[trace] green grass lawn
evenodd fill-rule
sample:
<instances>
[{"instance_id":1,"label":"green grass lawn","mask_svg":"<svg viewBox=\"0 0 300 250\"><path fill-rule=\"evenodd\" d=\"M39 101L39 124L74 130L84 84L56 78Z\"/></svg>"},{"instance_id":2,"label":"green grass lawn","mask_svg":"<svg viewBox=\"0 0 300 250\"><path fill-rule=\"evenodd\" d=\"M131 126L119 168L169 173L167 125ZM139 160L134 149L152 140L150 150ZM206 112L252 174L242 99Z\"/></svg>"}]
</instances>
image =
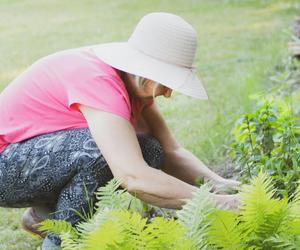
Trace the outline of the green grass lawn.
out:
<instances>
[{"instance_id":1,"label":"green grass lawn","mask_svg":"<svg viewBox=\"0 0 300 250\"><path fill-rule=\"evenodd\" d=\"M225 157L221 155L223 146L227 141L230 130L236 118L242 113L251 109L252 102L249 96L254 93L267 91L269 87L268 78L274 68L287 53L286 45L290 35L290 30L293 19L297 13L297 0L242 0L170 0L160 1L116 0L112 1L96 0L75 1L71 0L26 0L22 1L10 0L0 0L0 91L29 65L39 58L59 50L93 44L105 42L126 40L131 33L136 23L144 14L154 11L167 11L181 15L195 27L199 35L199 45L195 64L206 85L210 101L200 101L176 94L169 100L160 99L159 102L171 128L180 142L211 166L221 166ZM19 250L35 249L40 241L19 230L19 217L23 210L7 209L0 209L0 249Z\"/></svg>"}]
</instances>

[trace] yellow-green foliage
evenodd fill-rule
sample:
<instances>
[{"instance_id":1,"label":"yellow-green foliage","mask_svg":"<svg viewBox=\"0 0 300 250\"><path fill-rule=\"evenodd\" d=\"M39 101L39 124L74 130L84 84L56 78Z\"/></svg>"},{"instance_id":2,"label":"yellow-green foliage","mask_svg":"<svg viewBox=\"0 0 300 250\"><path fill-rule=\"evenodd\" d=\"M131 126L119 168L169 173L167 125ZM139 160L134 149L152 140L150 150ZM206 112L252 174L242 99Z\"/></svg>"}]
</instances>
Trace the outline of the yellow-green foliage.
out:
<instances>
[{"instance_id":1,"label":"yellow-green foliage","mask_svg":"<svg viewBox=\"0 0 300 250\"><path fill-rule=\"evenodd\" d=\"M141 216L142 210L141 202L123 190L118 190L119 182L115 180L111 180L106 187L102 187L97 191L97 196L99 200L96 205L97 210L93 218L79 224L73 228L69 223L60 221L46 221L42 223L41 229L60 235L62 239L62 250L71 250L90 250L107 249L118 250L141 250L170 249L175 250L192 249L192 240L186 237L187 231L185 227L173 219L169 219L161 217L156 217L151 222Z\"/></svg>"},{"instance_id":2,"label":"yellow-green foliage","mask_svg":"<svg viewBox=\"0 0 300 250\"><path fill-rule=\"evenodd\" d=\"M109 249L114 250L150 250L169 249L176 250L191 249L192 241L185 237L186 231L184 227L174 220L170 220L160 217L154 218L152 222L147 225L146 220L142 218L140 214L124 210L111 210L108 214L107 219L101 226L97 227L92 231L82 232L75 238L68 230L67 234L60 232L62 236L62 249L67 250L76 248L74 249L89 250ZM52 224L51 232L59 232L55 228L59 224Z\"/></svg>"},{"instance_id":3,"label":"yellow-green foliage","mask_svg":"<svg viewBox=\"0 0 300 250\"><path fill-rule=\"evenodd\" d=\"M229 211L215 210L210 216L212 221L209 228L207 238L209 245L213 245L220 246L224 249L240 250L242 246L241 244L242 240L242 234L238 225L238 221L237 214L233 213Z\"/></svg>"},{"instance_id":4,"label":"yellow-green foliage","mask_svg":"<svg viewBox=\"0 0 300 250\"><path fill-rule=\"evenodd\" d=\"M209 191L211 189L206 185L202 185L197 191L194 195L193 199L189 200L182 209L177 212L178 220L181 224L187 228L186 237L191 239L193 243L192 245L192 249L205 249L207 246L207 242L206 240L207 236L207 232L209 224L209 215L214 211L215 207L215 203L212 196Z\"/></svg>"},{"instance_id":5,"label":"yellow-green foliage","mask_svg":"<svg viewBox=\"0 0 300 250\"><path fill-rule=\"evenodd\" d=\"M246 187L241 194L242 198L242 204L240 212L224 211L214 211L210 216L211 220L208 229L208 238L207 240L209 245L218 249L238 250L247 249L264 249L268 250L277 249L300 249L300 207L299 205L300 193L298 189L292 202L288 203L287 199L280 200L273 198L274 190L271 182L271 178L261 173L253 180L251 185Z\"/></svg>"},{"instance_id":6,"label":"yellow-green foliage","mask_svg":"<svg viewBox=\"0 0 300 250\"><path fill-rule=\"evenodd\" d=\"M82 239L84 247L82 249L88 250L105 249L135 250L146 249L187 249L191 244L188 239L184 238L185 228L175 221L157 217L150 223L146 225L146 219L143 219L138 213L133 213L123 210L121 211L111 211L109 220L100 227Z\"/></svg>"},{"instance_id":7,"label":"yellow-green foliage","mask_svg":"<svg viewBox=\"0 0 300 250\"><path fill-rule=\"evenodd\" d=\"M112 194L111 190L116 190L117 182L113 181L101 191L106 201L106 207L100 206L93 218L86 222L81 223L74 229L69 224L62 222L44 223L44 228L60 235L62 239L62 250L96 250L100 249L117 250L161 250L168 249L177 250L220 249L233 250L264 249L268 250L277 249L284 249L295 250L300 249L300 188L298 188L291 202L285 199L272 198L275 192L270 179L266 174L260 173L249 186L245 186L241 193L242 203L239 211L226 211L217 209L207 186L203 185L177 214L177 220L170 218L157 217L149 221L139 213L123 207L122 203L118 203L118 196L124 197L124 191L113 194L116 205L111 205L107 196ZM128 200L134 198L127 195Z\"/></svg>"},{"instance_id":8,"label":"yellow-green foliage","mask_svg":"<svg viewBox=\"0 0 300 250\"><path fill-rule=\"evenodd\" d=\"M63 220L44 220L40 225L39 230L43 231L47 231L52 233L55 234L67 233L73 238L77 238L77 231L72 227L71 223L68 222Z\"/></svg>"}]
</instances>

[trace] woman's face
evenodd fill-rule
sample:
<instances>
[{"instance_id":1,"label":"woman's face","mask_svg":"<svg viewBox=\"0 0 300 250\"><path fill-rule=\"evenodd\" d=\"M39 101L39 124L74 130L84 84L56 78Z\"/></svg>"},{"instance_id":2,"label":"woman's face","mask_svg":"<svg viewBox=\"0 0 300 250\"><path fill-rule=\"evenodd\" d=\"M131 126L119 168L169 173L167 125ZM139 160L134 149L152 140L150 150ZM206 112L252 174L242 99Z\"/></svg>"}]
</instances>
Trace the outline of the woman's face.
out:
<instances>
[{"instance_id":1,"label":"woman's face","mask_svg":"<svg viewBox=\"0 0 300 250\"><path fill-rule=\"evenodd\" d=\"M148 79L144 78L135 77L136 87L135 95L140 98L152 98L154 97L163 96L167 98L171 97L172 91L173 90L163 85Z\"/></svg>"}]
</instances>

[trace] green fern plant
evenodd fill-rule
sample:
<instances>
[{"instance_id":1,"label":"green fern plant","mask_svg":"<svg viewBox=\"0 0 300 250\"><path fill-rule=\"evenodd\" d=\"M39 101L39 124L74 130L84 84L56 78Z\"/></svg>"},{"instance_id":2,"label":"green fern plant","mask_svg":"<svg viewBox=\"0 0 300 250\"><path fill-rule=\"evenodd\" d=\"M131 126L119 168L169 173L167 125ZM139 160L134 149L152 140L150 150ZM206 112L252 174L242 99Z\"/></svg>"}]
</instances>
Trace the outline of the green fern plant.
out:
<instances>
[{"instance_id":1,"label":"green fern plant","mask_svg":"<svg viewBox=\"0 0 300 250\"><path fill-rule=\"evenodd\" d=\"M71 249L76 245L75 249L88 250L108 249L121 250L149 250L170 249L175 250L192 249L192 241L185 237L186 233L186 229L175 220L170 220L160 217L156 217L151 223L147 224L147 221L141 217L138 213L125 210L111 210L107 215L107 220L94 230L86 232L81 231L76 238L69 232L60 232L59 234L62 239L62 250ZM59 225L54 223L47 229L58 234L58 231L55 227Z\"/></svg>"},{"instance_id":2,"label":"green fern plant","mask_svg":"<svg viewBox=\"0 0 300 250\"><path fill-rule=\"evenodd\" d=\"M110 200L105 197L107 205L103 206L99 203L96 213L93 218L72 228L70 224L62 222L51 222L47 221L43 223L43 228L62 237L62 250L94 250L98 249L119 250L158 250L162 249L189 250L203 249L207 250L214 249L239 250L260 249L270 250L277 249L286 249L295 250L300 249L300 187L296 191L290 202L287 198L280 199L273 196L276 191L272 184L272 179L265 174L259 173L257 177L252 180L251 185L245 186L240 194L242 198L240 211L226 211L217 209L208 185L203 185L195 194L193 199L188 200L185 206L177 212L175 218L157 217L151 220L142 217L140 213L127 207L131 202L127 200L126 206L118 201L117 196L123 196L125 192L117 189L117 183L113 181L101 191L103 196L108 195L114 196L116 204L110 204Z\"/></svg>"},{"instance_id":3,"label":"green fern plant","mask_svg":"<svg viewBox=\"0 0 300 250\"><path fill-rule=\"evenodd\" d=\"M56 234L67 233L71 239L76 239L78 238L78 234L76 229L72 226L72 224L66 221L62 220L51 220L47 219L42 222L39 227L39 230L43 231L47 231L51 233Z\"/></svg>"},{"instance_id":4,"label":"green fern plant","mask_svg":"<svg viewBox=\"0 0 300 250\"><path fill-rule=\"evenodd\" d=\"M210 192L211 188L209 185L205 184L198 189L196 193L194 193L193 199L188 200L186 204L184 205L182 209L177 212L178 221L187 229L186 237L191 239L193 243L192 246L193 249L204 249L207 247L207 243L206 239L207 229L209 225L209 216L214 210L216 206L215 202Z\"/></svg>"},{"instance_id":5,"label":"green fern plant","mask_svg":"<svg viewBox=\"0 0 300 250\"><path fill-rule=\"evenodd\" d=\"M92 218L80 223L76 227L72 227L69 223L61 221L42 221L40 229L59 235L62 240L62 249L66 250L73 249L91 250L95 249L134 249L138 250L147 249L151 250L160 249L176 249L180 250L185 249L192 249L192 241L186 237L186 228L175 220L161 217L157 217L149 221L141 216L143 212L143 204L136 198L132 196L124 190L119 190L120 181L112 180L105 187L101 187L97 192L96 212Z\"/></svg>"},{"instance_id":6,"label":"green fern plant","mask_svg":"<svg viewBox=\"0 0 300 250\"><path fill-rule=\"evenodd\" d=\"M108 221L109 229L113 223L115 228L120 231L119 236L119 241L110 240L108 249L119 249L138 250L145 249L149 250L160 249L173 249L177 250L188 249L190 248L191 243L185 236L186 229L174 220L168 220L161 217L154 218L152 222L148 224L146 223L146 219L142 219L140 215L136 213L131 213L127 211L112 211L111 215L113 219ZM99 237L96 237L96 241L99 241ZM106 249L104 248L93 248L96 249ZM111 248L113 244L115 248Z\"/></svg>"},{"instance_id":7,"label":"green fern plant","mask_svg":"<svg viewBox=\"0 0 300 250\"><path fill-rule=\"evenodd\" d=\"M209 217L211 220L210 224L208 228L207 239L208 244L209 243L210 247L214 246L218 246L220 248L224 249L239 250L243 248L243 234L240 226L239 225L239 219L236 213L233 213L229 211L215 210Z\"/></svg>"},{"instance_id":8,"label":"green fern plant","mask_svg":"<svg viewBox=\"0 0 300 250\"><path fill-rule=\"evenodd\" d=\"M210 216L210 222L207 233L208 237L207 241L210 246L219 249L226 249L230 250L239 249L264 249L268 250L277 249L300 249L299 241L300 237L300 222L299 218L300 214L299 205L300 196L298 187L293 201L289 203L287 198L281 199L273 198L275 191L271 183L272 179L265 174L260 173L256 178L252 180L252 184L245 187L241 194L242 200L241 208L240 212L215 210ZM284 246L287 248L279 248L279 246Z\"/></svg>"}]
</instances>

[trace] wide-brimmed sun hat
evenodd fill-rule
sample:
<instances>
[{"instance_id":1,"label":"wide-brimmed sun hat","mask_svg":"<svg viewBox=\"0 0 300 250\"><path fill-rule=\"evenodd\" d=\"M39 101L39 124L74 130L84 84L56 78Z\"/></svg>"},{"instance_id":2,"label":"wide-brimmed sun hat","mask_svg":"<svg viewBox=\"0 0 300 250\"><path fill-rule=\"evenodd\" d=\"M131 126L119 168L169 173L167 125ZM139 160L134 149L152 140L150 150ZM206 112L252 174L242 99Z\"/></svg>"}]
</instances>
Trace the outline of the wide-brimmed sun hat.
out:
<instances>
[{"instance_id":1,"label":"wide-brimmed sun hat","mask_svg":"<svg viewBox=\"0 0 300 250\"><path fill-rule=\"evenodd\" d=\"M95 53L101 60L115 68L135 75L150 79L181 93L189 96L201 99L209 99L201 80L197 77L193 63L197 47L197 36L196 32L192 26L179 16L168 13L156 12L158 13L149 13L142 18L127 42L116 42L96 45L93 49Z\"/></svg>"}]
</instances>

